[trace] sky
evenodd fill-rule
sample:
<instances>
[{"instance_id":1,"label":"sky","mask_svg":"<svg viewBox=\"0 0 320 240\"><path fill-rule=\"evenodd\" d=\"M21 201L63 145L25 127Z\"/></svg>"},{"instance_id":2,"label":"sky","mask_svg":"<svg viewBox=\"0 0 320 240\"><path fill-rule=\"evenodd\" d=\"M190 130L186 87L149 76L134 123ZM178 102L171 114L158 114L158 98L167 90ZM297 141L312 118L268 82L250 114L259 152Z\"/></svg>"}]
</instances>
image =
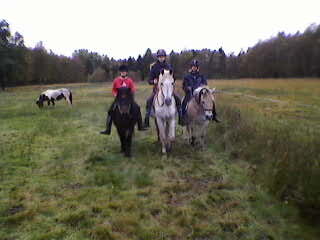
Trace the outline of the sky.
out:
<instances>
[{"instance_id":1,"label":"sky","mask_svg":"<svg viewBox=\"0 0 320 240\"><path fill-rule=\"evenodd\" d=\"M23 35L27 47L34 47L38 41L43 41L45 48L59 54L71 56L75 49L86 49L118 59L122 59L131 56L136 57L140 54L144 54L148 47L154 52L161 47L168 52L172 50L178 52L185 49L201 49L205 48L216 49L222 46L226 53L238 52L256 44L260 40L264 40L277 35L281 31L291 33L302 32L312 23L320 24L320 0L207 0L117 0L111 1L105 0L0 0L0 19L5 19L9 24L12 32L17 31Z\"/></svg>"}]
</instances>

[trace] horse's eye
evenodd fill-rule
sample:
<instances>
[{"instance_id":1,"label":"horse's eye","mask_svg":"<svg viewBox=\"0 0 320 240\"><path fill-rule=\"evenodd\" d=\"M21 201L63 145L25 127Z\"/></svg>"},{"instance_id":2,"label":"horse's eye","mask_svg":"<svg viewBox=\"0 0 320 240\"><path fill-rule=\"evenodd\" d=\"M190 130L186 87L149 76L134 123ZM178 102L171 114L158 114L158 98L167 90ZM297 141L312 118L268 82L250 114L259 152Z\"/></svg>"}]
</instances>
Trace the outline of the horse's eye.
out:
<instances>
[{"instance_id":1,"label":"horse's eye","mask_svg":"<svg viewBox=\"0 0 320 240\"><path fill-rule=\"evenodd\" d=\"M163 83L161 83L161 86L163 86Z\"/></svg>"}]
</instances>

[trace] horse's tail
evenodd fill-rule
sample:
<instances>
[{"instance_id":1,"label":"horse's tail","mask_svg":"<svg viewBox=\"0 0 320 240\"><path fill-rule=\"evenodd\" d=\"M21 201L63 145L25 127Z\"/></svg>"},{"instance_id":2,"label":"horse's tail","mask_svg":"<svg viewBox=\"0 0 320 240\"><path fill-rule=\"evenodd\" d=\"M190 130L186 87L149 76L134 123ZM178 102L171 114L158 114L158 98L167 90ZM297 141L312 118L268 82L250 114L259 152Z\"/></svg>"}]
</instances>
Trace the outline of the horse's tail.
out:
<instances>
[{"instance_id":1,"label":"horse's tail","mask_svg":"<svg viewBox=\"0 0 320 240\"><path fill-rule=\"evenodd\" d=\"M70 90L69 99L69 100L72 106L72 92Z\"/></svg>"}]
</instances>

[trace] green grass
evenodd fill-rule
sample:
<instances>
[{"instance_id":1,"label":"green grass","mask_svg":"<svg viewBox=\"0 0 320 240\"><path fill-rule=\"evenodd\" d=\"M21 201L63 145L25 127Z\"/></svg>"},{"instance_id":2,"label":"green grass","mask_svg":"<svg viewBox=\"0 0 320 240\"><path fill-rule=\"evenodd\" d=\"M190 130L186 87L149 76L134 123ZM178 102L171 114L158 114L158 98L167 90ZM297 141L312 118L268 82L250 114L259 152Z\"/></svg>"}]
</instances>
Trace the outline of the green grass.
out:
<instances>
[{"instance_id":1,"label":"green grass","mask_svg":"<svg viewBox=\"0 0 320 240\"><path fill-rule=\"evenodd\" d=\"M0 94L0 239L53 239L134 239L145 240L153 239L258 239L317 239L318 233L316 229L303 223L296 208L286 202L278 200L252 179L252 166L247 162L233 156L231 149L222 149L220 130L229 125L211 125L206 149L201 151L191 148L185 140L180 126L177 130L177 137L172 154L168 158L161 155L154 128L145 132L136 132L133 145L133 159L124 158L119 152L119 142L114 127L111 136L102 136L97 133L104 128L105 112L112 99L110 92L110 85L100 84L67 85L74 91L74 106L70 109L65 102L58 102L55 108L49 107L39 110L34 102L40 91L47 88L38 86L15 88ZM140 84L136 99L144 107L145 98L151 91L150 87Z\"/></svg>"}]
</instances>

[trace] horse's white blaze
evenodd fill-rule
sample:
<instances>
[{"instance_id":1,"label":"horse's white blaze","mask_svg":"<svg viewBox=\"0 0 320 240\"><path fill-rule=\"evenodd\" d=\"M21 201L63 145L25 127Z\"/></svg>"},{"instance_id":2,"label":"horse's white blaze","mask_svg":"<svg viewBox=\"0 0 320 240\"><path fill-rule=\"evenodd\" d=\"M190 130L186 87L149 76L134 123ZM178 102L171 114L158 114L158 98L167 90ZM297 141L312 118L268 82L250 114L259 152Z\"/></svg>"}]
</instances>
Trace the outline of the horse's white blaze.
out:
<instances>
[{"instance_id":1,"label":"horse's white blaze","mask_svg":"<svg viewBox=\"0 0 320 240\"><path fill-rule=\"evenodd\" d=\"M158 91L155 97L154 103L155 113L155 117L157 122L159 133L159 137L162 144L162 152L166 154L168 146L171 149L171 143L175 138L175 126L176 122L175 119L177 112L176 106L174 98L174 79L172 75L169 71L165 70L163 74L160 74L158 84Z\"/></svg>"}]
</instances>

